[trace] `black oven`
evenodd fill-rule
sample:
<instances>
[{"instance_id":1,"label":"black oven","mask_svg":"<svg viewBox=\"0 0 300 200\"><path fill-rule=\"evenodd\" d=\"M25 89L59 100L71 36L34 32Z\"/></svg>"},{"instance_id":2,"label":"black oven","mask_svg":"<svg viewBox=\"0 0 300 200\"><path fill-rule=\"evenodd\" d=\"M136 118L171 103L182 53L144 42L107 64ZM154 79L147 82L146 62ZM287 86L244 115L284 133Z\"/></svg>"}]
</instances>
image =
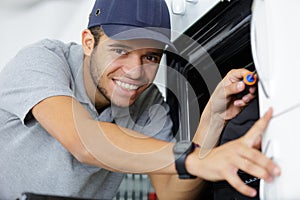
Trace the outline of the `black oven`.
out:
<instances>
[{"instance_id":1,"label":"black oven","mask_svg":"<svg viewBox=\"0 0 300 200\"><path fill-rule=\"evenodd\" d=\"M252 0L233 0L229 1L221 1L203 16L199 19L180 36L173 42L178 49L178 53L167 52L167 65L171 67L167 71L167 101L171 108L171 115L175 125L173 130L178 140L185 139L191 140L196 130L201 114L211 95L213 90L221 79L232 69L237 68L248 68L251 72L255 70L251 51L250 38L251 8L252 4ZM259 101L255 100L235 118L227 124L222 133L220 140L221 144L239 137L244 134L259 117L258 102ZM207 194L206 198L219 199L249 199L242 196L231 188L231 197L218 193L214 190L215 195ZM258 189L259 180L258 180L239 171L239 174L244 181L257 180L250 183ZM231 187L225 182L217 182L219 183L210 184L209 188L227 187ZM212 190L206 190L212 192Z\"/></svg>"},{"instance_id":2,"label":"black oven","mask_svg":"<svg viewBox=\"0 0 300 200\"><path fill-rule=\"evenodd\" d=\"M183 35L177 38L174 43L178 50L178 53L167 52L167 65L171 67L167 71L167 101L171 107L172 116L175 122L174 133L178 133L178 137L192 137L198 124L199 118L195 118L195 112L194 108L198 108L200 116L214 88L221 79L233 68L247 68L250 70L255 70L252 57L250 43L250 32L251 10L252 0L234 0L230 1L221 1L195 23L185 31ZM192 135L189 136L182 136L188 132Z\"/></svg>"}]
</instances>

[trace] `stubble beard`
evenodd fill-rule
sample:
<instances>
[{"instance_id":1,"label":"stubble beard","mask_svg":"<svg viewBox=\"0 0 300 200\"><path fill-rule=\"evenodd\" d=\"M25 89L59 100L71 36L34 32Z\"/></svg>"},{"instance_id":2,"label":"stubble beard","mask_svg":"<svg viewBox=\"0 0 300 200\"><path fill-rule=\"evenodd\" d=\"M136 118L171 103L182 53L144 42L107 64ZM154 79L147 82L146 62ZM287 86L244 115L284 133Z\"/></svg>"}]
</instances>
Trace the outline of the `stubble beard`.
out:
<instances>
[{"instance_id":1,"label":"stubble beard","mask_svg":"<svg viewBox=\"0 0 300 200\"><path fill-rule=\"evenodd\" d=\"M98 92L106 99L109 104L112 104L116 106L123 107L127 107L130 105L123 106L125 105L121 105L117 102L112 99L112 97L109 97L107 89L106 89L103 87L101 87L101 81L102 75L101 71L97 70L100 68L97 66L92 64L94 63L91 60L90 65L90 74L92 78L92 80L97 89Z\"/></svg>"},{"instance_id":2,"label":"stubble beard","mask_svg":"<svg viewBox=\"0 0 300 200\"><path fill-rule=\"evenodd\" d=\"M111 99L108 97L106 89L100 86L102 73L99 69L98 71L99 67L98 67L95 62L95 66L93 63L94 53L96 52L95 49L93 51L90 60L91 58L89 65L90 63L89 69L90 67L90 75L94 84L101 95L110 103L111 103Z\"/></svg>"}]
</instances>

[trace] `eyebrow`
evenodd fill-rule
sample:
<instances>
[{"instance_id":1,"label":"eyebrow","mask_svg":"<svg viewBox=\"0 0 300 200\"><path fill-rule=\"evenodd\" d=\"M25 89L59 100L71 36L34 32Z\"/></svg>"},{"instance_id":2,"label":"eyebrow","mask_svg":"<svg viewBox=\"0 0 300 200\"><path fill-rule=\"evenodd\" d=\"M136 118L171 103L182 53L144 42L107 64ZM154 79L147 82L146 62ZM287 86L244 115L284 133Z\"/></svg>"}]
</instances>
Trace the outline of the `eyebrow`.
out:
<instances>
[{"instance_id":1,"label":"eyebrow","mask_svg":"<svg viewBox=\"0 0 300 200\"><path fill-rule=\"evenodd\" d=\"M126 45L119 43L116 43L108 45L110 47L115 47L128 49L134 51L132 50L136 50L135 49L127 45ZM163 50L160 52L155 52L151 51L147 54L150 54L158 56L163 56L161 55L165 52Z\"/></svg>"},{"instance_id":2,"label":"eyebrow","mask_svg":"<svg viewBox=\"0 0 300 200\"><path fill-rule=\"evenodd\" d=\"M135 50L131 47L123 44L118 43L107 45L110 47L118 47L132 50Z\"/></svg>"},{"instance_id":3,"label":"eyebrow","mask_svg":"<svg viewBox=\"0 0 300 200\"><path fill-rule=\"evenodd\" d=\"M157 56L160 56L161 57L163 53L163 51L159 52L149 52L149 54Z\"/></svg>"}]
</instances>

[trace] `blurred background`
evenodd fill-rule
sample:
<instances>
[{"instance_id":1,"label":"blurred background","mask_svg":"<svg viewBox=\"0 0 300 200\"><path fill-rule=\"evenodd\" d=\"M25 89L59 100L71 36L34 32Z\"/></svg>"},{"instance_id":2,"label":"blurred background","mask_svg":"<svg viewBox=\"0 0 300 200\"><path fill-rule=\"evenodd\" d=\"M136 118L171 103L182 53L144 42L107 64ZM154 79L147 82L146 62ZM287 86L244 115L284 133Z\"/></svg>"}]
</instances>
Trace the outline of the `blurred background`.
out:
<instances>
[{"instance_id":1,"label":"blurred background","mask_svg":"<svg viewBox=\"0 0 300 200\"><path fill-rule=\"evenodd\" d=\"M1 46L0 61L0 69L16 54L19 49L26 45L45 38L58 39L67 42L73 41L79 43L81 40L81 32L87 25L89 13L93 5L93 1L75 0L0 0L0 21L1 33L0 42Z\"/></svg>"}]
</instances>

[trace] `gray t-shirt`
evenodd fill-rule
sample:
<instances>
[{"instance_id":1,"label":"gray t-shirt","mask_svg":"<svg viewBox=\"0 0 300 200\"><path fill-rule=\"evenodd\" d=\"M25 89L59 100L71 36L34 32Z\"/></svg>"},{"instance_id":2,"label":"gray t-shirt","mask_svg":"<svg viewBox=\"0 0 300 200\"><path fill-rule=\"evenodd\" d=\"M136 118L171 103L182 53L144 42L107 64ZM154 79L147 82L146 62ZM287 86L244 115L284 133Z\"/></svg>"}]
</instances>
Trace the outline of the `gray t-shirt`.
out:
<instances>
[{"instance_id":1,"label":"gray t-shirt","mask_svg":"<svg viewBox=\"0 0 300 200\"><path fill-rule=\"evenodd\" d=\"M44 194L103 199L113 199L124 174L111 172L107 170L79 163L61 144L44 130L31 114L31 109L38 103L48 97L61 95L73 97L83 105L96 120L114 122L120 125L163 140L172 140L171 128L172 124L170 117L166 115L170 110L154 84L142 94L135 104L128 108L109 107L99 115L85 92L82 69L83 63L83 51L81 46L74 43L65 44L59 41L51 40L43 40L21 50L0 72L0 199L15 199L23 192L31 192Z\"/></svg>"}]
</instances>

